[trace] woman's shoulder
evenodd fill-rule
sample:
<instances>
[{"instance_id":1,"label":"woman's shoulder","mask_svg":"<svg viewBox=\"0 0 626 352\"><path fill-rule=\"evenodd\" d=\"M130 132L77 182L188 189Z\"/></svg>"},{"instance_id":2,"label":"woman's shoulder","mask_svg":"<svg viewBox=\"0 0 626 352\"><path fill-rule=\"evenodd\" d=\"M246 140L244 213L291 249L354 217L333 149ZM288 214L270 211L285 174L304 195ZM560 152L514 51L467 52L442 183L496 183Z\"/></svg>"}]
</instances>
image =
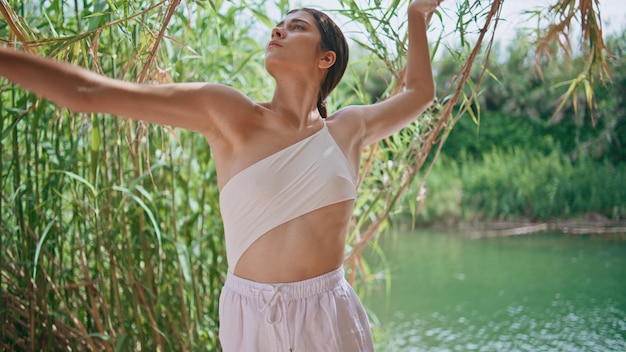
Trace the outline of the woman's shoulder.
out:
<instances>
[{"instance_id":1,"label":"woman's shoulder","mask_svg":"<svg viewBox=\"0 0 626 352\"><path fill-rule=\"evenodd\" d=\"M213 83L204 83L196 92L198 100L203 105L203 109L205 116L210 119L212 128L207 131L204 135L213 150L230 150L235 145L239 144L248 132L249 127L258 117L261 109L258 103L254 101L238 89L226 85Z\"/></svg>"},{"instance_id":2,"label":"woman's shoulder","mask_svg":"<svg viewBox=\"0 0 626 352\"><path fill-rule=\"evenodd\" d=\"M364 121L360 112L359 106L348 106L337 111L328 116L326 120L327 124L332 135L337 140L339 144L345 144L358 147L362 147L362 140L365 130Z\"/></svg>"},{"instance_id":3,"label":"woman's shoulder","mask_svg":"<svg viewBox=\"0 0 626 352\"><path fill-rule=\"evenodd\" d=\"M222 106L225 104L234 104L241 107L253 107L256 103L242 92L239 90L230 86L216 83L206 83L201 86L200 92L207 100L217 102L216 106Z\"/></svg>"},{"instance_id":4,"label":"woman's shoulder","mask_svg":"<svg viewBox=\"0 0 626 352\"><path fill-rule=\"evenodd\" d=\"M359 132L364 128L364 124L363 115L361 111L361 106L347 106L339 110L328 116L326 120L330 125L336 126L335 128L342 131L346 130L353 134Z\"/></svg>"},{"instance_id":5,"label":"woman's shoulder","mask_svg":"<svg viewBox=\"0 0 626 352\"><path fill-rule=\"evenodd\" d=\"M237 89L226 85L213 83L205 83L199 91L200 98L204 103L208 113L211 115L218 127L224 124L238 124L252 118L259 109L259 104Z\"/></svg>"}]
</instances>

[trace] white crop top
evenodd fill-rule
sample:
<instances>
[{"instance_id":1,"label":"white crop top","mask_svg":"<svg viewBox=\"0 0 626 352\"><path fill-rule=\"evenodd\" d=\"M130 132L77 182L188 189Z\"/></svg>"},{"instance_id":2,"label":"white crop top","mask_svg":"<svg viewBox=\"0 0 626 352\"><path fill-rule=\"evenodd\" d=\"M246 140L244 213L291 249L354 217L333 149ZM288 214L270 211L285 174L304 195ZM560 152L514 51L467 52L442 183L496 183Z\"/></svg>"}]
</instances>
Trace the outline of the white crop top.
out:
<instances>
[{"instance_id":1,"label":"white crop top","mask_svg":"<svg viewBox=\"0 0 626 352\"><path fill-rule=\"evenodd\" d=\"M224 224L227 258L229 270L233 271L242 254L259 238L272 229L305 214L328 205L356 198L356 188L357 176L325 125L320 131L261 160L234 175L225 185L221 191L219 200Z\"/></svg>"}]
</instances>

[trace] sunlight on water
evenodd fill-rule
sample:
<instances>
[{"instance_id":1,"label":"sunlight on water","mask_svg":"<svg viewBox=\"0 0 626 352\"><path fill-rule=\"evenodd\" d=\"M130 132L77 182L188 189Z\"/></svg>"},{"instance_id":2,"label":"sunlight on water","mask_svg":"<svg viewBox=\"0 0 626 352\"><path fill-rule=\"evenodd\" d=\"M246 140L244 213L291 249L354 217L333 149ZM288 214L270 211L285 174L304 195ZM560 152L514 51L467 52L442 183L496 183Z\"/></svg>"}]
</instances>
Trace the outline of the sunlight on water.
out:
<instances>
[{"instance_id":1,"label":"sunlight on water","mask_svg":"<svg viewBox=\"0 0 626 352\"><path fill-rule=\"evenodd\" d=\"M563 235L534 235L521 237L473 240L450 234L402 234L384 244L393 275L390 298L378 291L369 295L364 301L380 321L384 333L376 351L626 351L626 243L588 236L570 237Z\"/></svg>"},{"instance_id":2,"label":"sunlight on water","mask_svg":"<svg viewBox=\"0 0 626 352\"><path fill-rule=\"evenodd\" d=\"M479 313L473 312L474 317L460 317L454 321L450 321L442 315L434 314L431 320L423 320L418 318L408 321L400 314L395 317L403 323L390 323L389 331L394 331L378 350L385 351L553 351L624 351L626 347L624 336L626 329L624 325L625 313L608 307L588 312L568 313L561 311L547 311L543 316L535 317L526 315L522 306L510 308L510 311L518 311L507 319L501 319L497 322L492 321L486 322L479 319L472 319Z\"/></svg>"}]
</instances>

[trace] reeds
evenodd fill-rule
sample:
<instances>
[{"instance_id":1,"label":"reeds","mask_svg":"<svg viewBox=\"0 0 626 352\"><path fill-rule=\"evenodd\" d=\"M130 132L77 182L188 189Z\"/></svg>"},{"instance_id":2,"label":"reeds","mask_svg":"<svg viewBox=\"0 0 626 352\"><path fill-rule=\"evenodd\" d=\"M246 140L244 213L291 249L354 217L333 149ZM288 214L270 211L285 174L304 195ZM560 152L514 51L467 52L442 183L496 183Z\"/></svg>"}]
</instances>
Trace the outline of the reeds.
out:
<instances>
[{"instance_id":1,"label":"reeds","mask_svg":"<svg viewBox=\"0 0 626 352\"><path fill-rule=\"evenodd\" d=\"M4 82L2 93L2 253L3 301L2 348L10 350L174 350L217 350L217 308L219 292L226 268L213 162L206 142L199 136L105 116L73 115ZM38 5L31 3L14 6L20 23L10 28L28 28L25 33L38 33L35 37L25 35L17 36L5 29L5 36L39 54L74 63L116 78L157 83L171 80L172 75L187 77L197 74L226 75L231 69L185 57L198 55L165 35L165 24L183 9L164 2L135 7L131 2L119 2L116 8L92 4L78 11L66 2L53 1ZM214 47L219 46L231 63L243 65L241 52L233 53L214 39ZM190 29L180 24L169 27L169 33L185 36ZM170 62L179 59L191 63L187 66L172 67ZM217 31L208 26L197 29L209 36ZM221 33L223 40L240 33L235 27L231 34ZM219 20L235 22L233 14Z\"/></svg>"}]
</instances>

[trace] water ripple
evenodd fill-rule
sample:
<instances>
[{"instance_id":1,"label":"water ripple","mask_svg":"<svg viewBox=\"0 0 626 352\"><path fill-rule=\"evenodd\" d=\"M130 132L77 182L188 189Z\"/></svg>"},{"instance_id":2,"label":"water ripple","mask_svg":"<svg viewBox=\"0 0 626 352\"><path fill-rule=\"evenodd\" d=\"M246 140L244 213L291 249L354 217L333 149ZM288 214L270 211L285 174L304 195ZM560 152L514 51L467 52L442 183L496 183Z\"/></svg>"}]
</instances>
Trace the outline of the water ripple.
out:
<instances>
[{"instance_id":1,"label":"water ripple","mask_svg":"<svg viewBox=\"0 0 626 352\"><path fill-rule=\"evenodd\" d=\"M408 352L425 351L479 351L484 352L501 351L514 352L518 351L549 352L585 351L592 352L626 351L626 313L612 306L597 307L584 311L569 311L574 307L574 303L560 301L555 305L561 309L548 309L542 317L527 311L522 305L511 305L504 310L509 319L502 319L504 311L494 314L500 320L482 321L481 317L476 318L464 316L453 318L448 314L438 313L424 319L416 317L409 321L398 321L390 323L387 330L391 332L377 350L382 351L404 351Z\"/></svg>"}]
</instances>

